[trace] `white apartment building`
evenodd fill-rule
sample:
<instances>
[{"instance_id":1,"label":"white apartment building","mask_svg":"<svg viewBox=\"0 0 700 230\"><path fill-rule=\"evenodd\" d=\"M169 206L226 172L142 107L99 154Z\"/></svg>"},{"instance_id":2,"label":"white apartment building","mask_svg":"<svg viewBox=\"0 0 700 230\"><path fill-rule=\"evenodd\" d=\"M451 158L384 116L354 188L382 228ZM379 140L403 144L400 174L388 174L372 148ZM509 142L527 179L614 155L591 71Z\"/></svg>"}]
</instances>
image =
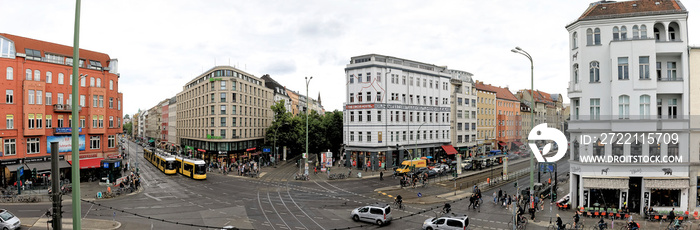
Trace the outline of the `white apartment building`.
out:
<instances>
[{"instance_id":1,"label":"white apartment building","mask_svg":"<svg viewBox=\"0 0 700 230\"><path fill-rule=\"evenodd\" d=\"M179 148L179 142L177 138L177 99L176 97L172 97L169 101L168 110L168 120L167 135L167 139L168 145L172 147L174 150Z\"/></svg>"},{"instance_id":2,"label":"white apartment building","mask_svg":"<svg viewBox=\"0 0 700 230\"><path fill-rule=\"evenodd\" d=\"M657 210L688 210L689 204L694 204L695 198L689 199L689 105L689 78L687 22L688 13L679 0L639 0L635 1L611 2L604 1L592 3L579 18L565 27L569 33L570 53L569 57L571 73L568 93L571 103L571 112L569 126L570 158L570 189L574 207L620 208L626 203L631 211L640 213L645 206L650 206ZM645 159L658 158L667 160L649 163L612 161L585 162L584 158L596 156L611 158L616 157ZM667 161L671 158L681 161ZM695 174L690 180L695 180Z\"/></svg>"},{"instance_id":3,"label":"white apartment building","mask_svg":"<svg viewBox=\"0 0 700 230\"><path fill-rule=\"evenodd\" d=\"M465 71L455 70L448 70L452 75L450 81L451 85L450 89L451 91L450 102L452 119L451 120L451 142L453 146L460 154L464 154L463 157L468 157L468 151L476 151L477 137L477 117L476 113L477 109L477 94L474 85L473 74Z\"/></svg>"},{"instance_id":4,"label":"white apartment building","mask_svg":"<svg viewBox=\"0 0 700 230\"><path fill-rule=\"evenodd\" d=\"M402 160L424 156L443 157L447 154L456 154L456 150L450 145L450 92L450 81L452 74L444 67L383 55L369 54L350 58L350 62L345 68L347 92L347 100L344 106L344 123L343 134L345 149L346 166L353 164L358 168L362 168L368 164L373 169L383 166L389 169L400 164Z\"/></svg>"}]
</instances>

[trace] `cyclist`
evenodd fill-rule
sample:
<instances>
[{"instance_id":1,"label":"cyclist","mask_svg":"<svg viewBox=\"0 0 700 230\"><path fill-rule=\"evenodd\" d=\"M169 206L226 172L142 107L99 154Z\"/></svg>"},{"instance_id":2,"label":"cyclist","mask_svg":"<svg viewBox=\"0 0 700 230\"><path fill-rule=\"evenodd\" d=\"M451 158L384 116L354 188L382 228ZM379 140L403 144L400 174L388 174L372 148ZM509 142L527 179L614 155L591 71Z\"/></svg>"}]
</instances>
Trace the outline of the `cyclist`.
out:
<instances>
[{"instance_id":1,"label":"cyclist","mask_svg":"<svg viewBox=\"0 0 700 230\"><path fill-rule=\"evenodd\" d=\"M630 218L630 220L628 224L628 229L633 230L638 230L639 228L638 224L635 222L634 221L634 220Z\"/></svg>"},{"instance_id":2,"label":"cyclist","mask_svg":"<svg viewBox=\"0 0 700 230\"><path fill-rule=\"evenodd\" d=\"M517 222L519 223L521 218L522 218L523 213L524 215L524 210L523 206L519 205L518 204L518 209L516 214L517 216L516 220L517 219L518 221Z\"/></svg>"},{"instance_id":3,"label":"cyclist","mask_svg":"<svg viewBox=\"0 0 700 230\"><path fill-rule=\"evenodd\" d=\"M395 201L398 205L400 209L402 206L402 199L401 195L397 195L399 196L396 196Z\"/></svg>"},{"instance_id":4,"label":"cyclist","mask_svg":"<svg viewBox=\"0 0 700 230\"><path fill-rule=\"evenodd\" d=\"M449 203L445 203L444 208L443 206L443 211L445 214L450 213L451 209L451 205Z\"/></svg>"},{"instance_id":5,"label":"cyclist","mask_svg":"<svg viewBox=\"0 0 700 230\"><path fill-rule=\"evenodd\" d=\"M607 229L607 224L605 222L603 217L601 217L598 223L598 226L600 230Z\"/></svg>"},{"instance_id":6,"label":"cyclist","mask_svg":"<svg viewBox=\"0 0 700 230\"><path fill-rule=\"evenodd\" d=\"M578 224L580 217L578 211L576 211L574 217L573 215L574 227L578 227L579 226Z\"/></svg>"},{"instance_id":7,"label":"cyclist","mask_svg":"<svg viewBox=\"0 0 700 230\"><path fill-rule=\"evenodd\" d=\"M558 230L565 229L565 225L564 227L563 222L559 215L560 214L555 215L557 216L556 225Z\"/></svg>"},{"instance_id":8,"label":"cyclist","mask_svg":"<svg viewBox=\"0 0 700 230\"><path fill-rule=\"evenodd\" d=\"M675 217L671 224L673 226L668 228L672 229L680 229L681 227L681 221L676 217Z\"/></svg>"}]
</instances>

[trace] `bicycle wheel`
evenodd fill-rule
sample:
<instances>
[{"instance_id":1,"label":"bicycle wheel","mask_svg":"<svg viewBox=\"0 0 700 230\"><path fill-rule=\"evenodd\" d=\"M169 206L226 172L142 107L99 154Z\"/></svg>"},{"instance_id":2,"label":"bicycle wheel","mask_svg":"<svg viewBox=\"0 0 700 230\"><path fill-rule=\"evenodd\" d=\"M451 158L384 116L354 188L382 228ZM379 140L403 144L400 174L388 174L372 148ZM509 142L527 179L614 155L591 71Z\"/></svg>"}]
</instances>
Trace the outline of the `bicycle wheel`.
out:
<instances>
[{"instance_id":1,"label":"bicycle wheel","mask_svg":"<svg viewBox=\"0 0 700 230\"><path fill-rule=\"evenodd\" d=\"M547 229L550 230L557 230L556 226L554 225L549 225Z\"/></svg>"}]
</instances>

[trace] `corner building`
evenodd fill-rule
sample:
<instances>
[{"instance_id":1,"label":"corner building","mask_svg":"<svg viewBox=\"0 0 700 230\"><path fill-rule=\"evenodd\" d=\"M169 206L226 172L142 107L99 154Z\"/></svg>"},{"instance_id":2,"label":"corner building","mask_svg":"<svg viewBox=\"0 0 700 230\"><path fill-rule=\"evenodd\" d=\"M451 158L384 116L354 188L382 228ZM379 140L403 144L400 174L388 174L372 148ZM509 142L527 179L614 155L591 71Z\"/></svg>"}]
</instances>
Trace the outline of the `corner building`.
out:
<instances>
[{"instance_id":1,"label":"corner building","mask_svg":"<svg viewBox=\"0 0 700 230\"><path fill-rule=\"evenodd\" d=\"M350 166L354 161L357 168L363 168L368 164L373 170L381 167L390 168L400 165L402 161L417 157L432 156L434 160L458 153L450 143L450 114L451 108L449 100L452 95L450 91L452 74L444 67L388 56L371 54L353 57L345 69L346 74L347 100L344 106L344 123L343 134L345 149L346 166Z\"/></svg>"},{"instance_id":2,"label":"corner building","mask_svg":"<svg viewBox=\"0 0 700 230\"><path fill-rule=\"evenodd\" d=\"M264 140L266 128L271 124L273 115L271 110L273 91L265 86L265 82L261 79L243 71L229 66L217 66L198 76L183 86L183 91L177 94L176 98L177 104L177 133L180 144L184 152L207 161L231 162L256 155L261 149Z\"/></svg>"},{"instance_id":3,"label":"corner building","mask_svg":"<svg viewBox=\"0 0 700 230\"><path fill-rule=\"evenodd\" d=\"M36 169L38 174L50 173L50 142L59 142L59 154L65 160L71 159L71 114L72 106L80 106L79 111L79 156L81 169L100 168L100 161L106 158L119 158L116 136L122 133L122 93L118 93L118 62L107 54L81 49L79 64L79 94L79 105L72 105L72 77L73 51L72 47L4 33L0 33L0 89L5 96L4 103L0 103L0 125L0 159L1 171L5 180L15 180L18 166L25 166L26 170ZM66 161L59 161L61 169L70 168Z\"/></svg>"},{"instance_id":4,"label":"corner building","mask_svg":"<svg viewBox=\"0 0 700 230\"><path fill-rule=\"evenodd\" d=\"M620 208L626 202L631 212L642 213L645 206L661 211L670 211L673 207L678 211L688 210L691 203L694 209L695 196L689 200L689 158L689 79L687 23L688 12L678 0L640 0L636 1L612 2L593 2L577 20L566 26L569 36L570 51L569 56L571 72L568 93L572 107L568 129L570 146L570 189L574 207ZM673 158L682 160L670 162L586 162L586 157L634 157ZM636 135L639 141L619 142L620 136L610 137L601 133L616 133ZM663 135L650 137L650 133Z\"/></svg>"}]
</instances>

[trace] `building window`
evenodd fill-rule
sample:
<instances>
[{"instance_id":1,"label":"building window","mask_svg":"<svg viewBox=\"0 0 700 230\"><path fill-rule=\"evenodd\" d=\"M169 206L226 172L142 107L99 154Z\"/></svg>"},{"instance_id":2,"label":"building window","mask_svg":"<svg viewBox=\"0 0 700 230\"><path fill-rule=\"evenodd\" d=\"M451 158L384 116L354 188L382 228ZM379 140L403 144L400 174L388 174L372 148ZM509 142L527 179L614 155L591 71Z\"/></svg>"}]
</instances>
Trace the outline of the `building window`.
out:
<instances>
[{"instance_id":1,"label":"building window","mask_svg":"<svg viewBox=\"0 0 700 230\"><path fill-rule=\"evenodd\" d=\"M34 70L34 81L41 81L40 79L40 75L41 75L39 70Z\"/></svg>"},{"instance_id":2,"label":"building window","mask_svg":"<svg viewBox=\"0 0 700 230\"><path fill-rule=\"evenodd\" d=\"M110 80L109 83L109 89L112 90L113 90L113 80Z\"/></svg>"},{"instance_id":3,"label":"building window","mask_svg":"<svg viewBox=\"0 0 700 230\"><path fill-rule=\"evenodd\" d=\"M100 149L100 136L90 136L90 148L93 149Z\"/></svg>"},{"instance_id":4,"label":"building window","mask_svg":"<svg viewBox=\"0 0 700 230\"><path fill-rule=\"evenodd\" d=\"M108 138L108 148L115 148L115 136L113 135L109 135Z\"/></svg>"},{"instance_id":5,"label":"building window","mask_svg":"<svg viewBox=\"0 0 700 230\"><path fill-rule=\"evenodd\" d=\"M226 102L226 93L220 93L220 102Z\"/></svg>"},{"instance_id":6,"label":"building window","mask_svg":"<svg viewBox=\"0 0 700 230\"><path fill-rule=\"evenodd\" d=\"M376 100L377 102L381 102L381 92L377 92L376 96Z\"/></svg>"},{"instance_id":7,"label":"building window","mask_svg":"<svg viewBox=\"0 0 700 230\"><path fill-rule=\"evenodd\" d=\"M647 56L641 56L643 57L639 57L639 73L640 79L650 79L650 70L649 57Z\"/></svg>"},{"instance_id":8,"label":"building window","mask_svg":"<svg viewBox=\"0 0 700 230\"><path fill-rule=\"evenodd\" d=\"M679 207L679 204L681 196L681 190L661 189L651 189L650 199L651 203L651 206L660 207Z\"/></svg>"},{"instance_id":9,"label":"building window","mask_svg":"<svg viewBox=\"0 0 700 230\"><path fill-rule=\"evenodd\" d=\"M619 95L619 119L629 119L629 96L625 95L621 95L620 97Z\"/></svg>"},{"instance_id":10,"label":"building window","mask_svg":"<svg viewBox=\"0 0 700 230\"><path fill-rule=\"evenodd\" d=\"M81 95L79 96L80 98L79 106L81 107L85 107L85 103L86 97L85 95Z\"/></svg>"},{"instance_id":11,"label":"building window","mask_svg":"<svg viewBox=\"0 0 700 230\"><path fill-rule=\"evenodd\" d=\"M121 110L121 103L119 99L118 102L118 110ZM234 109L234 111L235 111L235 110ZM234 112L234 114L235 114L235 113Z\"/></svg>"},{"instance_id":12,"label":"building window","mask_svg":"<svg viewBox=\"0 0 700 230\"><path fill-rule=\"evenodd\" d=\"M381 122L382 121L381 118L381 111L377 111L377 121Z\"/></svg>"},{"instance_id":13,"label":"building window","mask_svg":"<svg viewBox=\"0 0 700 230\"><path fill-rule=\"evenodd\" d=\"M113 99L111 96L109 99L109 108L112 109L113 107Z\"/></svg>"},{"instance_id":14,"label":"building window","mask_svg":"<svg viewBox=\"0 0 700 230\"><path fill-rule=\"evenodd\" d=\"M39 138L27 138L27 154L35 154L40 152L40 147Z\"/></svg>"},{"instance_id":15,"label":"building window","mask_svg":"<svg viewBox=\"0 0 700 230\"><path fill-rule=\"evenodd\" d=\"M50 72L46 72L46 83L50 83L48 84L52 83L52 73Z\"/></svg>"},{"instance_id":16,"label":"building window","mask_svg":"<svg viewBox=\"0 0 700 230\"><path fill-rule=\"evenodd\" d=\"M60 85L64 84L64 75L63 73L59 73L58 76L58 84L62 84Z\"/></svg>"},{"instance_id":17,"label":"building window","mask_svg":"<svg viewBox=\"0 0 700 230\"><path fill-rule=\"evenodd\" d=\"M639 39L639 30L637 25L634 25L633 28L633 39Z\"/></svg>"},{"instance_id":18,"label":"building window","mask_svg":"<svg viewBox=\"0 0 700 230\"><path fill-rule=\"evenodd\" d=\"M226 81L220 81L220 90L226 90Z\"/></svg>"},{"instance_id":19,"label":"building window","mask_svg":"<svg viewBox=\"0 0 700 230\"><path fill-rule=\"evenodd\" d=\"M32 79L32 70L30 69L26 69L25 74L25 80L27 80L31 81Z\"/></svg>"},{"instance_id":20,"label":"building window","mask_svg":"<svg viewBox=\"0 0 700 230\"><path fill-rule=\"evenodd\" d=\"M80 116L79 120L80 124L81 129L82 128L83 128L87 127L85 126L86 124L86 120L85 116Z\"/></svg>"},{"instance_id":21,"label":"building window","mask_svg":"<svg viewBox=\"0 0 700 230\"><path fill-rule=\"evenodd\" d=\"M367 132L367 142L371 142L371 132Z\"/></svg>"},{"instance_id":22,"label":"building window","mask_svg":"<svg viewBox=\"0 0 700 230\"><path fill-rule=\"evenodd\" d=\"M14 99L13 98L13 90L6 90L6 104L13 104Z\"/></svg>"},{"instance_id":23,"label":"building window","mask_svg":"<svg viewBox=\"0 0 700 230\"><path fill-rule=\"evenodd\" d=\"M618 60L618 80L628 80L629 78L629 73L628 58L626 57L619 57Z\"/></svg>"},{"instance_id":24,"label":"building window","mask_svg":"<svg viewBox=\"0 0 700 230\"><path fill-rule=\"evenodd\" d=\"M572 35L572 45L573 49L574 49L578 48L577 39L577 34L575 31Z\"/></svg>"},{"instance_id":25,"label":"building window","mask_svg":"<svg viewBox=\"0 0 700 230\"><path fill-rule=\"evenodd\" d=\"M58 116L57 121L57 127L64 127L64 123L63 118L62 116Z\"/></svg>"},{"instance_id":26,"label":"building window","mask_svg":"<svg viewBox=\"0 0 700 230\"><path fill-rule=\"evenodd\" d=\"M362 116L362 111L358 111L358 122L362 122L362 118L363 114Z\"/></svg>"},{"instance_id":27,"label":"building window","mask_svg":"<svg viewBox=\"0 0 700 230\"><path fill-rule=\"evenodd\" d=\"M596 98L592 98L591 100L590 98L590 116L591 120L599 120L600 118L600 99Z\"/></svg>"},{"instance_id":28,"label":"building window","mask_svg":"<svg viewBox=\"0 0 700 230\"><path fill-rule=\"evenodd\" d=\"M95 79L96 78L92 77L90 79L90 87L95 87Z\"/></svg>"},{"instance_id":29,"label":"building window","mask_svg":"<svg viewBox=\"0 0 700 230\"><path fill-rule=\"evenodd\" d=\"M660 156L660 144L657 142L661 139L655 139L657 140L653 140L653 142L649 141L649 156Z\"/></svg>"},{"instance_id":30,"label":"building window","mask_svg":"<svg viewBox=\"0 0 700 230\"><path fill-rule=\"evenodd\" d=\"M619 30L617 26L613 27L613 40L616 41L620 39L620 37Z\"/></svg>"},{"instance_id":31,"label":"building window","mask_svg":"<svg viewBox=\"0 0 700 230\"><path fill-rule=\"evenodd\" d=\"M362 97L362 93L360 91L358 94L358 102L362 102L363 101Z\"/></svg>"},{"instance_id":32,"label":"building window","mask_svg":"<svg viewBox=\"0 0 700 230\"><path fill-rule=\"evenodd\" d=\"M221 115L225 115L226 113L226 105L221 105L220 108L220 113Z\"/></svg>"},{"instance_id":33,"label":"building window","mask_svg":"<svg viewBox=\"0 0 700 230\"><path fill-rule=\"evenodd\" d=\"M43 127L42 123L43 119L42 118L42 114L37 114L35 120L36 124L36 128L39 129L41 129Z\"/></svg>"},{"instance_id":34,"label":"building window","mask_svg":"<svg viewBox=\"0 0 700 230\"><path fill-rule=\"evenodd\" d=\"M371 122L371 111L367 111L367 122Z\"/></svg>"},{"instance_id":35,"label":"building window","mask_svg":"<svg viewBox=\"0 0 700 230\"><path fill-rule=\"evenodd\" d=\"M355 138L354 133L352 130L349 135L350 141L350 142L354 142Z\"/></svg>"},{"instance_id":36,"label":"building window","mask_svg":"<svg viewBox=\"0 0 700 230\"><path fill-rule=\"evenodd\" d=\"M362 83L362 74L358 74L357 77L358 83Z\"/></svg>"},{"instance_id":37,"label":"building window","mask_svg":"<svg viewBox=\"0 0 700 230\"><path fill-rule=\"evenodd\" d=\"M81 78L80 81L80 85L81 87L85 87L86 85L86 78ZM71 80L72 82L72 78L71 76Z\"/></svg>"},{"instance_id":38,"label":"building window","mask_svg":"<svg viewBox=\"0 0 700 230\"><path fill-rule=\"evenodd\" d=\"M366 80L367 82L371 82L371 73L367 73L366 76Z\"/></svg>"},{"instance_id":39,"label":"building window","mask_svg":"<svg viewBox=\"0 0 700 230\"><path fill-rule=\"evenodd\" d=\"M354 122L354 112L350 112L350 122Z\"/></svg>"},{"instance_id":40,"label":"building window","mask_svg":"<svg viewBox=\"0 0 700 230\"><path fill-rule=\"evenodd\" d=\"M104 117L103 115L99 115L99 128L103 128L104 126Z\"/></svg>"},{"instance_id":41,"label":"building window","mask_svg":"<svg viewBox=\"0 0 700 230\"><path fill-rule=\"evenodd\" d=\"M14 122L13 115L9 114L7 115L6 116L6 129L14 129Z\"/></svg>"},{"instance_id":42,"label":"building window","mask_svg":"<svg viewBox=\"0 0 700 230\"><path fill-rule=\"evenodd\" d=\"M109 127L112 128L114 127L114 121L112 116L110 116L109 119Z\"/></svg>"},{"instance_id":43,"label":"building window","mask_svg":"<svg viewBox=\"0 0 700 230\"><path fill-rule=\"evenodd\" d=\"M363 133L362 132L358 132L358 141L361 142L363 141Z\"/></svg>"},{"instance_id":44,"label":"building window","mask_svg":"<svg viewBox=\"0 0 700 230\"><path fill-rule=\"evenodd\" d=\"M603 156L605 155L604 148L605 150L605 145L603 145L599 139L596 142L592 143L593 147L593 155L596 156Z\"/></svg>"},{"instance_id":45,"label":"building window","mask_svg":"<svg viewBox=\"0 0 700 230\"><path fill-rule=\"evenodd\" d=\"M640 96L640 118L643 119L649 119L650 117L650 96L648 95L644 95Z\"/></svg>"},{"instance_id":46,"label":"building window","mask_svg":"<svg viewBox=\"0 0 700 230\"><path fill-rule=\"evenodd\" d=\"M97 108L98 106L98 97L97 95L93 95L93 108Z\"/></svg>"},{"instance_id":47,"label":"building window","mask_svg":"<svg viewBox=\"0 0 700 230\"><path fill-rule=\"evenodd\" d=\"M97 128L98 126L98 122L97 115L93 115L92 118L92 128Z\"/></svg>"},{"instance_id":48,"label":"building window","mask_svg":"<svg viewBox=\"0 0 700 230\"><path fill-rule=\"evenodd\" d=\"M594 44L597 45L601 45L601 36L600 32L601 33L599 28L595 28L594 31Z\"/></svg>"},{"instance_id":49,"label":"building window","mask_svg":"<svg viewBox=\"0 0 700 230\"><path fill-rule=\"evenodd\" d=\"M349 102L352 103L354 102L354 93L350 93Z\"/></svg>"},{"instance_id":50,"label":"building window","mask_svg":"<svg viewBox=\"0 0 700 230\"><path fill-rule=\"evenodd\" d=\"M595 61L591 61L590 64L589 68L590 70L590 81L591 83L600 82L600 71L599 62Z\"/></svg>"},{"instance_id":51,"label":"building window","mask_svg":"<svg viewBox=\"0 0 700 230\"><path fill-rule=\"evenodd\" d=\"M587 45L590 46L594 44L593 39L593 30L589 28L588 30L587 28L586 35L587 41Z\"/></svg>"},{"instance_id":52,"label":"building window","mask_svg":"<svg viewBox=\"0 0 700 230\"><path fill-rule=\"evenodd\" d=\"M573 75L574 83L577 84L578 84L579 80L579 66L578 64L574 64L573 69Z\"/></svg>"},{"instance_id":53,"label":"building window","mask_svg":"<svg viewBox=\"0 0 700 230\"><path fill-rule=\"evenodd\" d=\"M402 76L402 85L406 85L406 76L404 76L406 75Z\"/></svg>"},{"instance_id":54,"label":"building window","mask_svg":"<svg viewBox=\"0 0 700 230\"><path fill-rule=\"evenodd\" d=\"M627 31L626 26L622 26L620 29L620 39L623 40L627 40Z\"/></svg>"},{"instance_id":55,"label":"building window","mask_svg":"<svg viewBox=\"0 0 700 230\"><path fill-rule=\"evenodd\" d=\"M676 74L676 62L667 62L667 79L670 80L676 80L677 75Z\"/></svg>"},{"instance_id":56,"label":"building window","mask_svg":"<svg viewBox=\"0 0 700 230\"><path fill-rule=\"evenodd\" d=\"M668 114L669 118L673 119L677 118L677 99L669 99L668 102Z\"/></svg>"},{"instance_id":57,"label":"building window","mask_svg":"<svg viewBox=\"0 0 700 230\"><path fill-rule=\"evenodd\" d=\"M9 80L13 80L13 68L11 67L7 67L6 70L6 79Z\"/></svg>"},{"instance_id":58,"label":"building window","mask_svg":"<svg viewBox=\"0 0 700 230\"><path fill-rule=\"evenodd\" d=\"M52 115L46 115L46 128L52 128Z\"/></svg>"},{"instance_id":59,"label":"building window","mask_svg":"<svg viewBox=\"0 0 700 230\"><path fill-rule=\"evenodd\" d=\"M351 75L349 77L349 83L354 83L354 77L355 76ZM392 79L393 81L393 78Z\"/></svg>"},{"instance_id":60,"label":"building window","mask_svg":"<svg viewBox=\"0 0 700 230\"><path fill-rule=\"evenodd\" d=\"M647 37L647 27L645 25L641 25L640 29L641 37L642 39L646 39Z\"/></svg>"},{"instance_id":61,"label":"building window","mask_svg":"<svg viewBox=\"0 0 700 230\"><path fill-rule=\"evenodd\" d=\"M103 95L99 95L99 107L101 108L105 107L103 105L104 100L104 96Z\"/></svg>"},{"instance_id":62,"label":"building window","mask_svg":"<svg viewBox=\"0 0 700 230\"><path fill-rule=\"evenodd\" d=\"M4 147L5 153L3 154L7 156L10 155L16 155L16 139L5 139L4 142Z\"/></svg>"},{"instance_id":63,"label":"building window","mask_svg":"<svg viewBox=\"0 0 700 230\"><path fill-rule=\"evenodd\" d=\"M34 104L34 97L35 93L34 90L28 90L28 104Z\"/></svg>"},{"instance_id":64,"label":"building window","mask_svg":"<svg viewBox=\"0 0 700 230\"><path fill-rule=\"evenodd\" d=\"M371 92L367 92L366 96L367 102L371 102Z\"/></svg>"}]
</instances>

